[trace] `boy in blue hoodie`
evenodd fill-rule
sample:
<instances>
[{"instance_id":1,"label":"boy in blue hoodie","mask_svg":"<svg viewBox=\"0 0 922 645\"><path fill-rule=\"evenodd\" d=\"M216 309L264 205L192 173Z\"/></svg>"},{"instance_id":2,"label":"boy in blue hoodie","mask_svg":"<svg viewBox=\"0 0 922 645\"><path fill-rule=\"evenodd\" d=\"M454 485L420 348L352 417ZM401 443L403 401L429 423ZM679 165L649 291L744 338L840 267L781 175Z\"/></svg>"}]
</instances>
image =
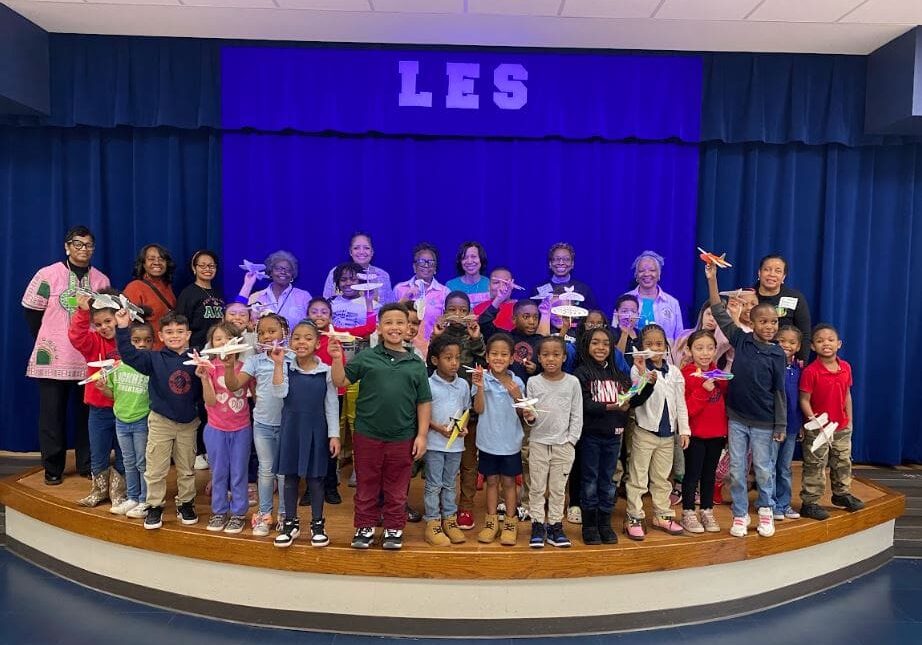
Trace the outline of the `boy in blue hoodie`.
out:
<instances>
[{"instance_id":1,"label":"boy in blue hoodie","mask_svg":"<svg viewBox=\"0 0 922 645\"><path fill-rule=\"evenodd\" d=\"M193 468L196 444L196 430L199 424L198 407L202 397L201 380L195 376L195 365L184 365L191 335L188 320L182 315L170 311L161 319L159 336L165 347L158 351L141 351L132 346L129 326L130 320L128 311L122 310L116 313L118 328L116 334L117 344L122 361L149 378L150 414L148 418L148 440L146 452L147 469L145 475L149 508L144 524L145 529L157 529L161 527L167 475L172 457L176 467L177 483L177 518L185 525L197 524L198 518L193 504L196 492Z\"/></svg>"}]
</instances>

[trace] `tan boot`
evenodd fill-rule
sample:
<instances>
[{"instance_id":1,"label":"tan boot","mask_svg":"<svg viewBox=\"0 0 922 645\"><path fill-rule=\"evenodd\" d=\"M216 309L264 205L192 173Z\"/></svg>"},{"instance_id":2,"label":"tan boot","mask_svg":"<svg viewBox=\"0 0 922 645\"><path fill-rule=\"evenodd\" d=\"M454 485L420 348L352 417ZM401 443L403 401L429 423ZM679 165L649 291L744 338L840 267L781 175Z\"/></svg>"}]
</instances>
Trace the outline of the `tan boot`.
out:
<instances>
[{"instance_id":1,"label":"tan boot","mask_svg":"<svg viewBox=\"0 0 922 645\"><path fill-rule=\"evenodd\" d=\"M426 542L433 546L441 547L450 545L452 543L442 530L441 524L439 520L431 520L427 521L424 535Z\"/></svg>"},{"instance_id":2,"label":"tan boot","mask_svg":"<svg viewBox=\"0 0 922 645\"><path fill-rule=\"evenodd\" d=\"M489 516L489 514L485 516L484 527L478 534L478 541L482 543L492 543L500 531L498 516L494 514Z\"/></svg>"},{"instance_id":3,"label":"tan boot","mask_svg":"<svg viewBox=\"0 0 922 645\"><path fill-rule=\"evenodd\" d=\"M514 546L517 542L517 518L514 516L507 516L503 524L502 531L500 539L500 543L505 546Z\"/></svg>"},{"instance_id":4,"label":"tan boot","mask_svg":"<svg viewBox=\"0 0 922 645\"><path fill-rule=\"evenodd\" d=\"M127 491L125 478L114 468L110 468L109 489L109 497L111 505L114 507L118 506L127 500Z\"/></svg>"},{"instance_id":5,"label":"tan boot","mask_svg":"<svg viewBox=\"0 0 922 645\"><path fill-rule=\"evenodd\" d=\"M449 539L452 544L457 544L464 543L466 539L463 531L458 527L456 514L442 520L442 528L444 533Z\"/></svg>"},{"instance_id":6,"label":"tan boot","mask_svg":"<svg viewBox=\"0 0 922 645\"><path fill-rule=\"evenodd\" d=\"M77 504L86 507L94 507L105 501L109 498L109 470L107 469L97 474L92 477L92 487L89 495L77 501Z\"/></svg>"}]
</instances>

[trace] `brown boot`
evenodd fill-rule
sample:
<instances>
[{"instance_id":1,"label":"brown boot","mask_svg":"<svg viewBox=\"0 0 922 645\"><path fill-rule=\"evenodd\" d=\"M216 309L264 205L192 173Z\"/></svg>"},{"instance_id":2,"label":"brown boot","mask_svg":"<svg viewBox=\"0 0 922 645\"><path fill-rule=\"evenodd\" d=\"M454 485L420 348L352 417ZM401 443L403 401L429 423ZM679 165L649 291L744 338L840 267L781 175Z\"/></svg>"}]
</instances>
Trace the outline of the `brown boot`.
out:
<instances>
[{"instance_id":1,"label":"brown boot","mask_svg":"<svg viewBox=\"0 0 922 645\"><path fill-rule=\"evenodd\" d=\"M442 528L444 533L449 539L452 544L457 544L464 543L466 539L463 531L458 527L456 515L452 515L442 520Z\"/></svg>"},{"instance_id":2,"label":"brown boot","mask_svg":"<svg viewBox=\"0 0 922 645\"><path fill-rule=\"evenodd\" d=\"M489 514L485 516L484 527L478 534L478 541L482 543L492 543L500 531L500 526L498 516L494 514L489 516Z\"/></svg>"},{"instance_id":3,"label":"brown boot","mask_svg":"<svg viewBox=\"0 0 922 645\"><path fill-rule=\"evenodd\" d=\"M112 507L116 507L127 501L126 479L114 468L110 468L109 489L109 497Z\"/></svg>"},{"instance_id":4,"label":"brown boot","mask_svg":"<svg viewBox=\"0 0 922 645\"><path fill-rule=\"evenodd\" d=\"M425 534L424 532L425 541L431 545L440 547L447 546L451 543L449 539L442 530L441 523L439 520L430 520L426 522Z\"/></svg>"},{"instance_id":5,"label":"brown boot","mask_svg":"<svg viewBox=\"0 0 922 645\"><path fill-rule=\"evenodd\" d=\"M505 546L514 546L517 542L517 518L513 515L507 515L503 525L500 539L500 543Z\"/></svg>"},{"instance_id":6,"label":"brown boot","mask_svg":"<svg viewBox=\"0 0 922 645\"><path fill-rule=\"evenodd\" d=\"M92 487L89 495L77 501L77 504L86 507L94 507L105 501L109 498L109 468L97 474L92 476Z\"/></svg>"}]
</instances>

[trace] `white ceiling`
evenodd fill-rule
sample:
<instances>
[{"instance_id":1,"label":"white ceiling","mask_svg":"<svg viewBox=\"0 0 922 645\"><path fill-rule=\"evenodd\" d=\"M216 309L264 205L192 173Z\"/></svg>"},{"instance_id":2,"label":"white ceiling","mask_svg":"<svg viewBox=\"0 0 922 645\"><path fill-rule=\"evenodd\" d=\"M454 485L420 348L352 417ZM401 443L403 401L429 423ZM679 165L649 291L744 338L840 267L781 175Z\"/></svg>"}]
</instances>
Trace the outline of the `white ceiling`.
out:
<instances>
[{"instance_id":1,"label":"white ceiling","mask_svg":"<svg viewBox=\"0 0 922 645\"><path fill-rule=\"evenodd\" d=\"M5 4L47 30L54 32L346 42L680 50L691 51L773 51L866 54L916 25L922 24L922 0L99 0L2 0Z\"/></svg>"}]
</instances>

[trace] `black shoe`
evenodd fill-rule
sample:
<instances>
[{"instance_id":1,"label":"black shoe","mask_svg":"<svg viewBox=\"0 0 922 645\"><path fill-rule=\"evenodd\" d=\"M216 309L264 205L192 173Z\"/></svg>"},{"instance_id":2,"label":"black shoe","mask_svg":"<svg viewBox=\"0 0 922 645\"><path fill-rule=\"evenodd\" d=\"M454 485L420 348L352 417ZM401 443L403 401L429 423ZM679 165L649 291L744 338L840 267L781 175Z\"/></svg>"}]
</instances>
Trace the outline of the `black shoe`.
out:
<instances>
[{"instance_id":1,"label":"black shoe","mask_svg":"<svg viewBox=\"0 0 922 645\"><path fill-rule=\"evenodd\" d=\"M363 549L368 549L373 544L375 531L373 527L361 527L356 529L351 545L352 548Z\"/></svg>"},{"instance_id":2,"label":"black shoe","mask_svg":"<svg viewBox=\"0 0 922 645\"><path fill-rule=\"evenodd\" d=\"M398 550L402 548L402 530L396 529L385 529L382 543L382 547L387 550Z\"/></svg>"},{"instance_id":3,"label":"black shoe","mask_svg":"<svg viewBox=\"0 0 922 645\"><path fill-rule=\"evenodd\" d=\"M803 503L800 512L801 518L809 518L817 520L825 520L829 518L829 513L823 508L817 504L813 503Z\"/></svg>"},{"instance_id":4,"label":"black shoe","mask_svg":"<svg viewBox=\"0 0 922 645\"><path fill-rule=\"evenodd\" d=\"M333 505L337 505L342 503L342 498L337 488L330 488L325 491L325 503Z\"/></svg>"},{"instance_id":5,"label":"black shoe","mask_svg":"<svg viewBox=\"0 0 922 645\"><path fill-rule=\"evenodd\" d=\"M558 522L547 527L547 535L546 540L548 544L557 547L568 548L571 546L571 542L566 535L561 522Z\"/></svg>"},{"instance_id":6,"label":"black shoe","mask_svg":"<svg viewBox=\"0 0 922 645\"><path fill-rule=\"evenodd\" d=\"M316 520L312 520L310 525L311 533L311 547L323 547L328 545L330 541L325 531L325 522L323 518Z\"/></svg>"},{"instance_id":7,"label":"black shoe","mask_svg":"<svg viewBox=\"0 0 922 645\"><path fill-rule=\"evenodd\" d=\"M408 504L406 505L407 517L407 521L413 523L419 523L422 519L422 515Z\"/></svg>"},{"instance_id":8,"label":"black shoe","mask_svg":"<svg viewBox=\"0 0 922 645\"><path fill-rule=\"evenodd\" d=\"M57 486L62 484L62 475L54 475L46 472L44 476L44 481L46 485L51 486Z\"/></svg>"},{"instance_id":9,"label":"black shoe","mask_svg":"<svg viewBox=\"0 0 922 645\"><path fill-rule=\"evenodd\" d=\"M177 509L177 516L183 525L195 525L198 521L198 517L192 500L188 502L185 502L179 505Z\"/></svg>"},{"instance_id":10,"label":"black shoe","mask_svg":"<svg viewBox=\"0 0 922 645\"><path fill-rule=\"evenodd\" d=\"M307 488L302 496L299 501L299 506L311 506L311 495L310 490L311 489Z\"/></svg>"},{"instance_id":11,"label":"black shoe","mask_svg":"<svg viewBox=\"0 0 922 645\"><path fill-rule=\"evenodd\" d=\"M89 471L80 471L79 476L85 479L92 479L92 473Z\"/></svg>"},{"instance_id":12,"label":"black shoe","mask_svg":"<svg viewBox=\"0 0 922 645\"><path fill-rule=\"evenodd\" d=\"M602 544L618 544L618 539L617 534L613 529L611 523L611 513L606 513L599 511L598 514L598 530Z\"/></svg>"},{"instance_id":13,"label":"black shoe","mask_svg":"<svg viewBox=\"0 0 922 645\"><path fill-rule=\"evenodd\" d=\"M582 541L587 545L598 545L602 544L598 524L598 510L583 510L581 530Z\"/></svg>"},{"instance_id":14,"label":"black shoe","mask_svg":"<svg viewBox=\"0 0 922 645\"><path fill-rule=\"evenodd\" d=\"M300 528L299 519L284 519L281 532L276 537L273 542L276 547L285 548L291 545L294 540L300 535Z\"/></svg>"},{"instance_id":15,"label":"black shoe","mask_svg":"<svg viewBox=\"0 0 922 645\"><path fill-rule=\"evenodd\" d=\"M835 506L843 508L849 512L854 512L863 509L865 505L862 501L850 494L846 494L844 495L832 495L831 503Z\"/></svg>"},{"instance_id":16,"label":"black shoe","mask_svg":"<svg viewBox=\"0 0 922 645\"><path fill-rule=\"evenodd\" d=\"M533 548L543 548L546 537L546 528L544 524L533 520L531 535L529 543L529 546Z\"/></svg>"},{"instance_id":17,"label":"black shoe","mask_svg":"<svg viewBox=\"0 0 922 645\"><path fill-rule=\"evenodd\" d=\"M163 507L149 507L147 513L144 523L144 528L150 530L162 528L162 517Z\"/></svg>"}]
</instances>

